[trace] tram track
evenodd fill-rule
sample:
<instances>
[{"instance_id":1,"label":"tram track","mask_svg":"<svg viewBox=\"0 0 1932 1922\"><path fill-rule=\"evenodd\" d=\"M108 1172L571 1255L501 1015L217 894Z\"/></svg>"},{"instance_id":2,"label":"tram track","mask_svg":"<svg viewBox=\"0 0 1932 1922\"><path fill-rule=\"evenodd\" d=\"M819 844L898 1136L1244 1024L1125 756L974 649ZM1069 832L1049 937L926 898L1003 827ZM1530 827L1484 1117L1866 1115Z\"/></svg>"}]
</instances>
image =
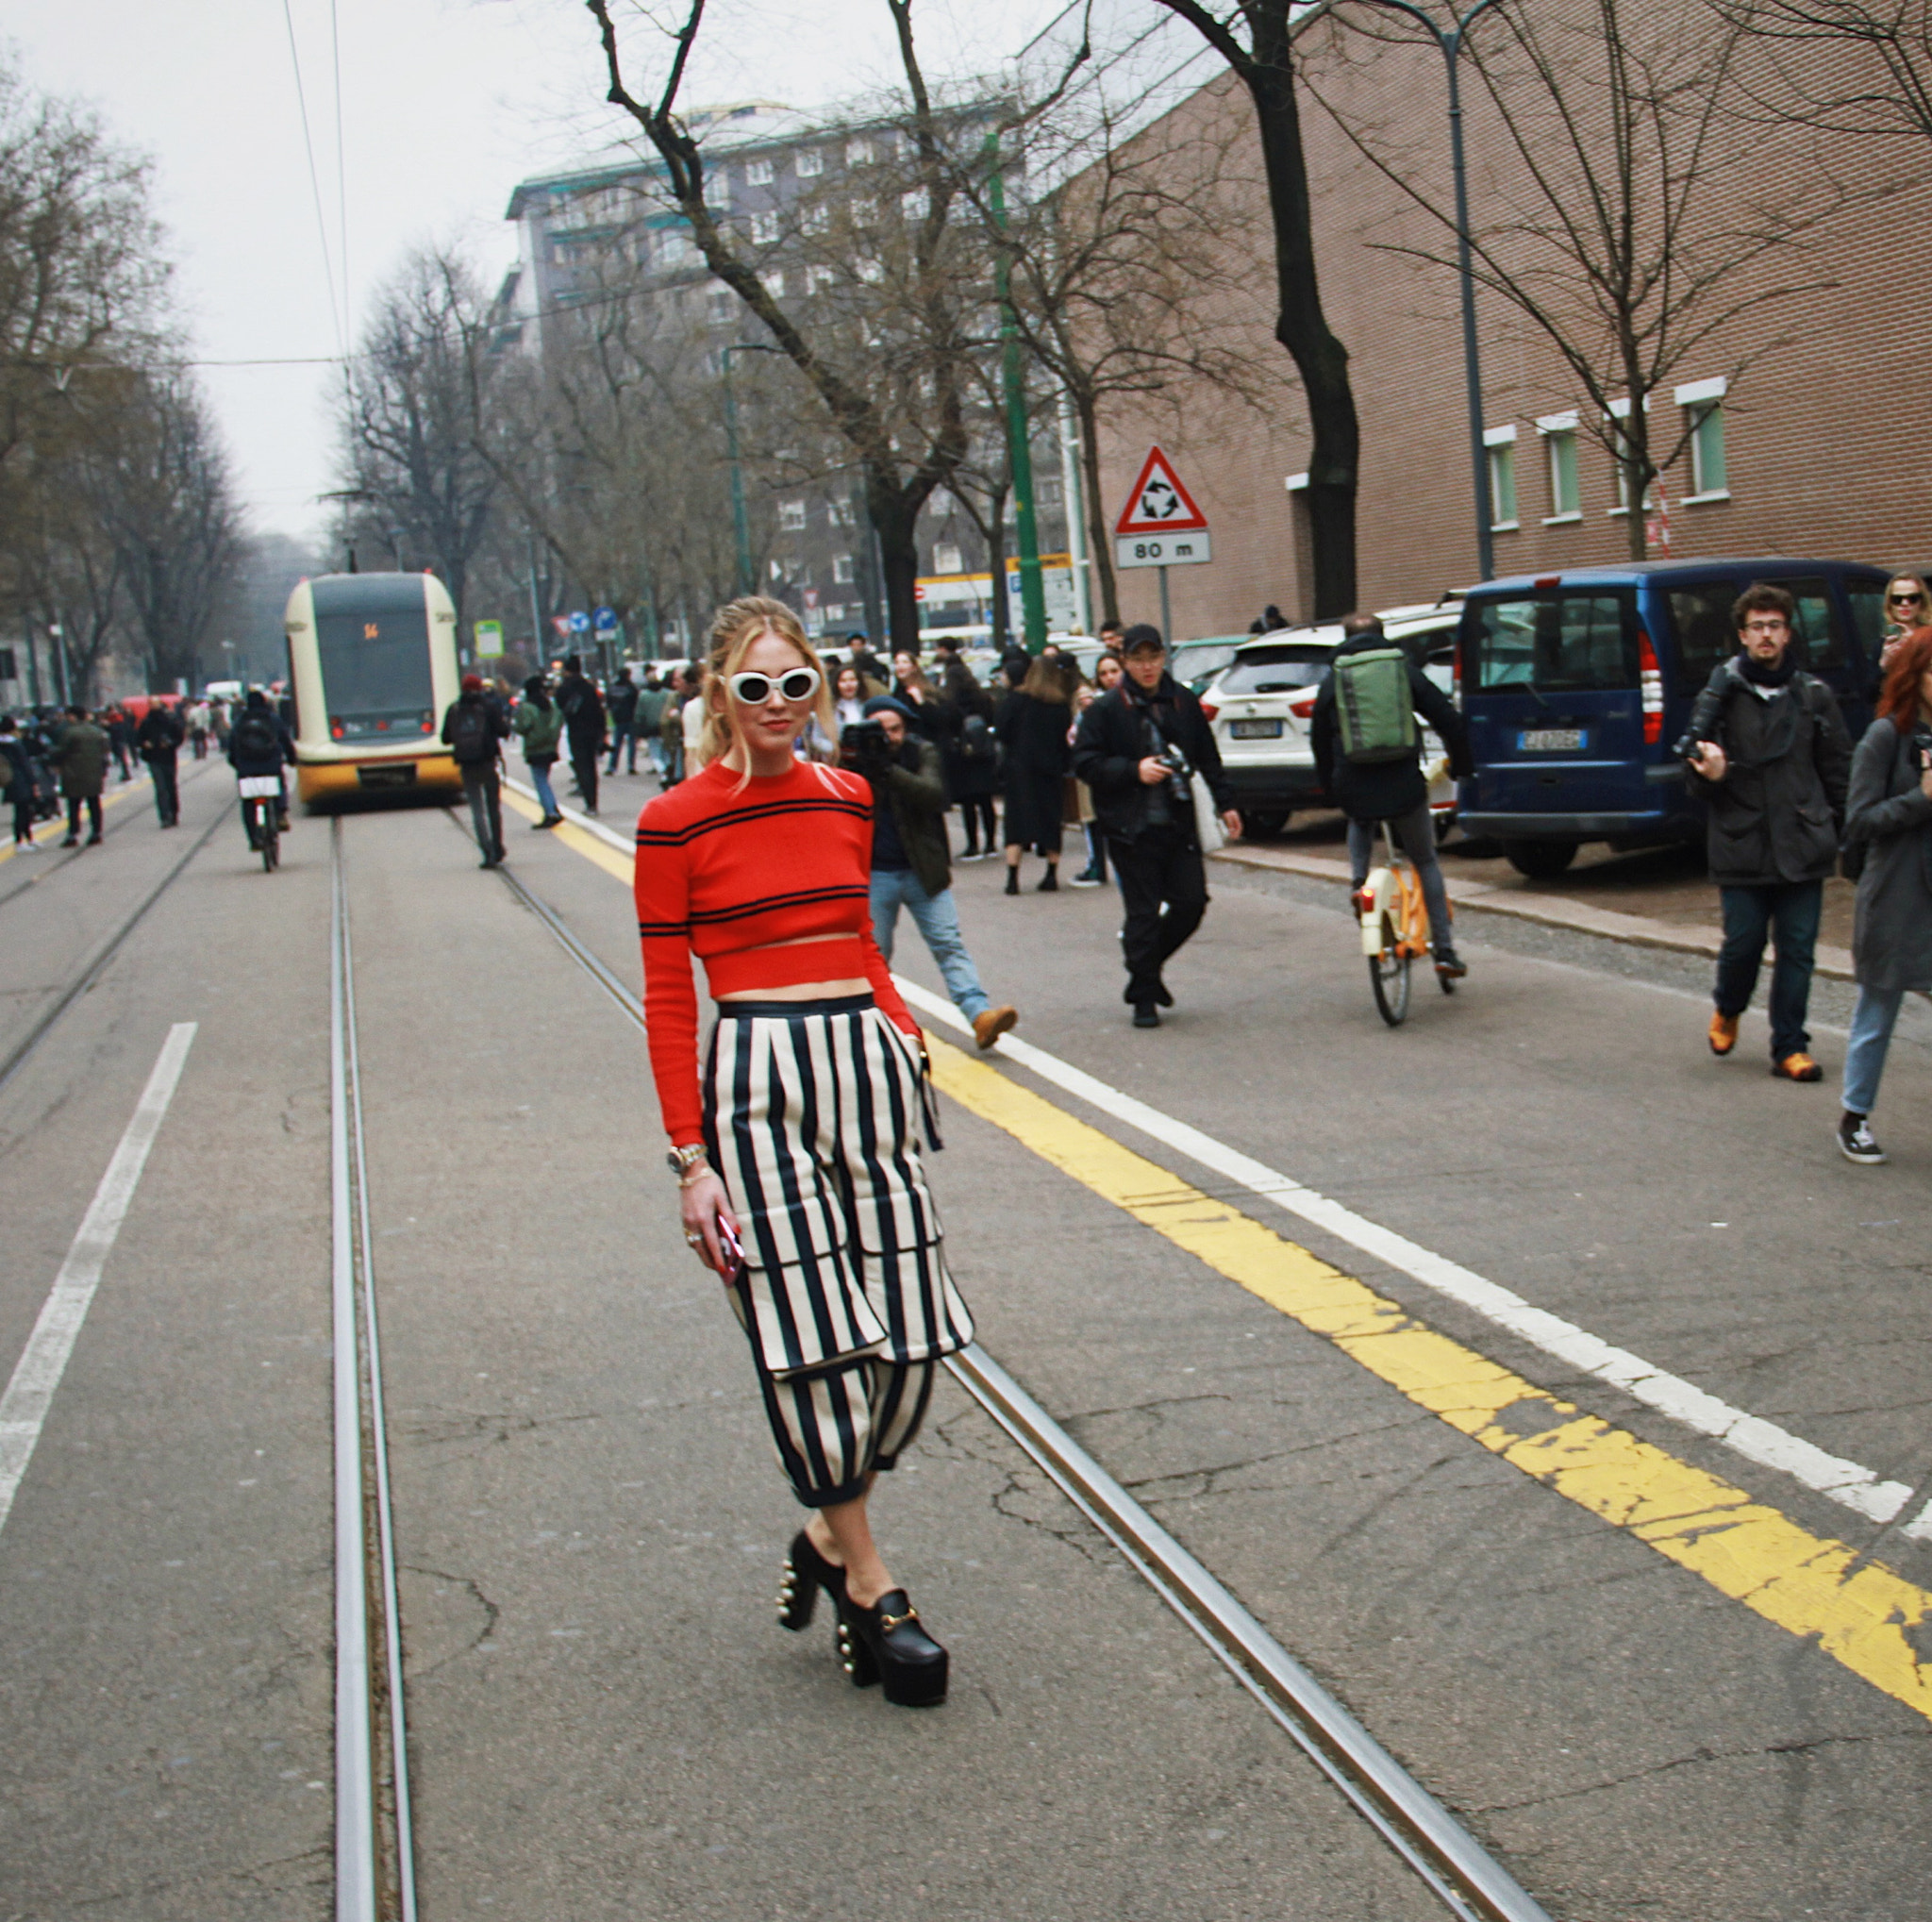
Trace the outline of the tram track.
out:
<instances>
[{"instance_id":1,"label":"tram track","mask_svg":"<svg viewBox=\"0 0 1932 1922\"><path fill-rule=\"evenodd\" d=\"M1190 1629L1452 1914L1490 1922L1548 1922L1544 1912L1507 1872L1233 1596L976 1343L945 1363L963 1390L1034 1462ZM505 866L495 870L507 887L641 1033L644 1024L640 996L609 969L560 914Z\"/></svg>"},{"instance_id":2,"label":"tram track","mask_svg":"<svg viewBox=\"0 0 1932 1922\"><path fill-rule=\"evenodd\" d=\"M416 1891L401 1625L356 1012L354 959L341 818L330 820L330 1177L335 1596L336 1922L416 1922Z\"/></svg>"}]
</instances>

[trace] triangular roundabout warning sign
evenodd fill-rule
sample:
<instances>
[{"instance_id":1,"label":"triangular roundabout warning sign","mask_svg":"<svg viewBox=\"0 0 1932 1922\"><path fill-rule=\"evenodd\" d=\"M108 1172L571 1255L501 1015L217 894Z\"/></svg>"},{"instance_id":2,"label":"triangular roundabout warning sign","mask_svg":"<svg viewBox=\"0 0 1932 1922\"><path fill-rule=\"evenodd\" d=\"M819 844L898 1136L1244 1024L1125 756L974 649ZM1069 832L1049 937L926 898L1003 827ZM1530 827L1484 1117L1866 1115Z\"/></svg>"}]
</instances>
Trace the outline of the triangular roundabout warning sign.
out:
<instances>
[{"instance_id":1,"label":"triangular roundabout warning sign","mask_svg":"<svg viewBox=\"0 0 1932 1922\"><path fill-rule=\"evenodd\" d=\"M1207 530L1208 522L1158 445L1151 447L1116 525L1117 536L1154 535Z\"/></svg>"}]
</instances>

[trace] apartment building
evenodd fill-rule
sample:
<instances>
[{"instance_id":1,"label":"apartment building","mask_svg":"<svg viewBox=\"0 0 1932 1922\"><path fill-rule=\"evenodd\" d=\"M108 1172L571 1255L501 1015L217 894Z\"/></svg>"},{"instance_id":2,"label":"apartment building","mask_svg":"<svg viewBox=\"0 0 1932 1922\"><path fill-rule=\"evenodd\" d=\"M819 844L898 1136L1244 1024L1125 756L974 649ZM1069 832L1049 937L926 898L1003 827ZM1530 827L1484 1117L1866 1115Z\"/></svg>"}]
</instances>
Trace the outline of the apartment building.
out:
<instances>
[{"instance_id":1,"label":"apartment building","mask_svg":"<svg viewBox=\"0 0 1932 1922\"><path fill-rule=\"evenodd\" d=\"M1839 202L1807 232L1743 263L1697 314L1701 334L1643 404L1656 446L1682 445L1645 503L1630 503L1607 442L1632 404L1625 393L1594 409L1548 336L1491 290L1477 292L1483 442L1496 575L1533 574L1626 558L1633 510L1652 558L1786 553L1921 564L1932 543L1924 519L1930 458L1899 413L1932 332L1932 318L1893 275L1932 215L1932 187L1910 180L1912 156L1856 137L1778 127L1765 115L1761 142L1738 177L1697 202L1693 217L1722 236L1780 203L1803 207L1814 170ZM1307 51L1305 126L1322 297L1330 327L1346 347L1361 431L1357 599L1370 607L1426 601L1477 577L1476 524L1457 280L1451 267L1421 257L1450 253L1454 240L1341 130L1339 116L1375 129L1399 126L1410 176L1446 206L1450 180L1445 85L1436 48L1382 44L1372 60ZM1278 399L1259 409L1199 386L1158 413L1117 405L1108 419L1105 470L1108 514L1116 512L1151 443L1163 445L1210 521L1214 560L1170 573L1174 623L1180 637L1240 631L1271 601L1298 620L1312 614L1311 560L1305 501L1310 436L1292 364L1274 338L1274 260L1256 258L1219 317L1243 331L1256 364L1281 370ZM1522 171L1491 103L1465 73L1473 226L1525 220ZM1248 129L1241 190L1264 205L1247 94L1218 78L1174 110L1183 123ZM1121 577L1124 616L1158 620L1156 578L1146 570ZM1687 276L1714 257L1691 231L1680 263ZM1695 30L1687 0L1660 0Z\"/></svg>"}]
</instances>

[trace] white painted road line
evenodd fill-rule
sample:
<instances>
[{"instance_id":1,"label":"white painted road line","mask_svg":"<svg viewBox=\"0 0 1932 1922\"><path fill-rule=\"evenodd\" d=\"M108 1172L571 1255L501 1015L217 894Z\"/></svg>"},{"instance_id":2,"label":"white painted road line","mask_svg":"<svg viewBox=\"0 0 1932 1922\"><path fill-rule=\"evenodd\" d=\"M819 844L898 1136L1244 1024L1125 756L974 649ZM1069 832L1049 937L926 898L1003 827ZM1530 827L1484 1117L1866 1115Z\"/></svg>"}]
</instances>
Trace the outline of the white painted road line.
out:
<instances>
[{"instance_id":1,"label":"white painted road line","mask_svg":"<svg viewBox=\"0 0 1932 1922\"><path fill-rule=\"evenodd\" d=\"M159 1128L170 1105L197 1028L195 1022L173 1025L133 1115L100 1182L0 1403L0 1528L4 1528L19 1486L39 1440L51 1405Z\"/></svg>"},{"instance_id":2,"label":"white painted road line","mask_svg":"<svg viewBox=\"0 0 1932 1922\"><path fill-rule=\"evenodd\" d=\"M1459 1304L1554 1357L1624 1392L1760 1466L1772 1468L1878 1524L1893 1523L1913 1493L1910 1487L1827 1451L1777 1425L1741 1410L1557 1315L1536 1307L1512 1291L1374 1223L1317 1192L1010 1034L994 1048L1062 1090ZM970 1025L946 999L895 975L906 1000L960 1032L970 1032ZM601 822L566 808L565 817L620 849L634 844ZM1899 1530L1910 1539L1932 1542L1932 1501Z\"/></svg>"},{"instance_id":3,"label":"white painted road line","mask_svg":"<svg viewBox=\"0 0 1932 1922\"><path fill-rule=\"evenodd\" d=\"M1086 1103L1489 1320L1554 1357L1620 1390L1759 1465L1776 1470L1876 1523L1893 1522L1913 1493L1904 1482L1883 1479L1864 1465L1835 1456L1768 1420L1757 1417L1575 1325L1531 1304L1514 1292L1433 1252L1017 1037L1008 1035L996 1050ZM948 1000L895 976L907 1001L960 1032L971 1027ZM1916 1540L1932 1541L1932 1502L1900 1531Z\"/></svg>"}]
</instances>

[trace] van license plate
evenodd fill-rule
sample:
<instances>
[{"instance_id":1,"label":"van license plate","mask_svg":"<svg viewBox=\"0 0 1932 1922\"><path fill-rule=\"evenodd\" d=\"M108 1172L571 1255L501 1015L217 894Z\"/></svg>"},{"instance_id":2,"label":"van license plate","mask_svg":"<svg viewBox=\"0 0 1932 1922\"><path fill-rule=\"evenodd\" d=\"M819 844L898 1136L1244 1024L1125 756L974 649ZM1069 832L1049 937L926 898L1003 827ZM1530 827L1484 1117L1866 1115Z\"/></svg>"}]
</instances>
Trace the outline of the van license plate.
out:
<instances>
[{"instance_id":1,"label":"van license plate","mask_svg":"<svg viewBox=\"0 0 1932 1922\"><path fill-rule=\"evenodd\" d=\"M1283 722L1278 718L1232 721L1229 725L1230 738L1238 740L1265 739L1279 738L1283 732Z\"/></svg>"},{"instance_id":2,"label":"van license plate","mask_svg":"<svg viewBox=\"0 0 1932 1922\"><path fill-rule=\"evenodd\" d=\"M1544 728L1520 731L1518 738L1518 751L1522 753L1544 753L1575 752L1584 749L1588 743L1587 729Z\"/></svg>"}]
</instances>

